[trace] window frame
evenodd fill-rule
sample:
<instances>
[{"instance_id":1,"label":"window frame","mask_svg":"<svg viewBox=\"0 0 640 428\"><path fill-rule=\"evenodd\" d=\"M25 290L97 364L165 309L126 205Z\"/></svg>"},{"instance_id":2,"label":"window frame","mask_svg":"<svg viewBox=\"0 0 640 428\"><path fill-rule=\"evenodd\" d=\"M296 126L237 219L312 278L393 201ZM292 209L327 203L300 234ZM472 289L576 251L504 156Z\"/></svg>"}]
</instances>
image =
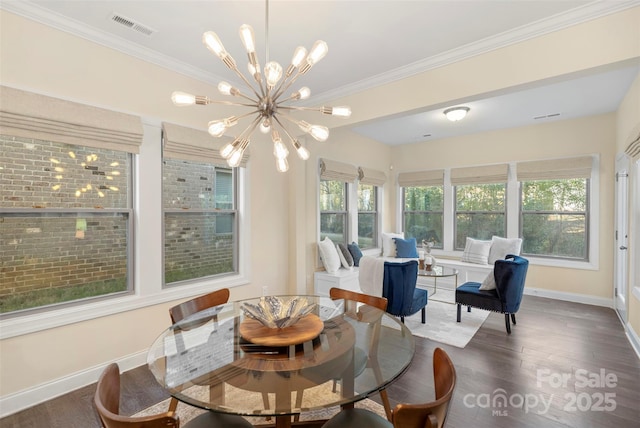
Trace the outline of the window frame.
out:
<instances>
[{"instance_id":1,"label":"window frame","mask_svg":"<svg viewBox=\"0 0 640 428\"><path fill-rule=\"evenodd\" d=\"M332 215L339 214L344 215L344 242L336 242L332 239L335 244L342 243L346 245L348 244L351 237L352 226L350 220L351 219L350 212L350 183L345 182L338 180L326 180L321 178L319 179L318 194L318 211L319 215L318 220L318 237L319 241L322 240L322 215ZM343 211L331 210L322 210L320 199L322 196L322 181L331 181L340 182L343 184L344 196L344 204L345 206Z\"/></svg>"},{"instance_id":2,"label":"window frame","mask_svg":"<svg viewBox=\"0 0 640 428\"><path fill-rule=\"evenodd\" d=\"M442 247L432 247L435 249L444 249L445 243L445 213L446 209L445 196L445 185L444 184L440 185L411 186L401 187L401 210L402 216L401 220L402 224L402 229L406 237L408 237L407 233L405 229L406 223L406 213L417 214L441 214L442 218L443 229L444 230L440 231L442 238ZM406 189L411 188L417 188L419 187L442 187L443 199L443 204L442 211L427 210L406 210ZM418 242L418 245L421 245L421 242Z\"/></svg>"},{"instance_id":3,"label":"window frame","mask_svg":"<svg viewBox=\"0 0 640 428\"><path fill-rule=\"evenodd\" d=\"M534 257L544 259L565 260L569 261L586 262L590 260L590 214L591 184L591 179L586 179L585 188L586 186L586 192L585 211L552 211L548 210L531 212L531 211L523 212L523 185L524 181L518 182L519 190L519 208L518 219L519 237L522 237L524 228L524 213L544 215L554 214L563 215L584 215L585 223L585 257L581 258L575 257L568 257L545 254L535 254L522 252L522 255L528 257ZM532 182L537 180L528 180Z\"/></svg>"},{"instance_id":4,"label":"window frame","mask_svg":"<svg viewBox=\"0 0 640 428\"><path fill-rule=\"evenodd\" d=\"M13 311L0 314L0 320L4 327L4 321L58 310L58 309L73 308L93 302L131 294L135 292L134 276L135 272L134 254L135 250L134 217L134 207L135 191L134 187L135 165L135 155L130 152L108 148L101 148L65 142L59 142L54 139L38 139L2 134L9 138L15 138L19 141L25 141L29 140L68 146L82 147L83 149L106 150L113 152L117 152L126 156L128 165L126 184L125 207L110 208L90 207L75 208L55 207L0 207L0 216L46 219L47 217L55 218L76 219L82 217L86 219L122 216L126 218L126 229L125 233L127 238L125 254L126 254L126 290L105 294L100 294L83 298L63 301Z\"/></svg>"},{"instance_id":5,"label":"window frame","mask_svg":"<svg viewBox=\"0 0 640 428\"><path fill-rule=\"evenodd\" d=\"M355 240L347 239L350 241L355 241L362 250L371 250L379 248L380 230L380 197L381 191L380 186L372 184L362 184L358 181L355 185L356 200L359 201L359 191L361 185L373 187L375 202L373 211L361 211L356 201L355 207L356 213L356 224L354 227L355 235ZM374 222L372 242L374 244L370 247L363 247L360 242L359 230L360 218L360 213L368 215L372 214L374 217Z\"/></svg>"},{"instance_id":6,"label":"window frame","mask_svg":"<svg viewBox=\"0 0 640 428\"><path fill-rule=\"evenodd\" d=\"M212 186L212 190L214 198L214 207L210 208L194 208L185 210L181 208L166 208L164 202L165 193L164 192L164 178L165 158L163 158L162 167L163 182L162 191L162 235L163 239L162 252L162 261L163 273L162 280L163 288L179 287L189 284L196 283L200 281L234 275L238 273L239 260L238 242L237 235L239 231L238 226L239 223L237 206L238 202L238 168L232 168L214 163L207 163L214 168L213 170L214 182ZM184 216L203 214L203 213L216 215L232 213L233 217L232 232L219 234L230 235L233 237L232 247L232 271L211 275L175 281L168 283L166 281L166 223L167 215L186 215ZM219 209L215 200L218 176L224 170L225 175L227 170L231 170L232 194L232 209ZM182 159L172 159L184 162L205 163L203 162L190 161ZM218 226L216 222L216 235ZM236 231L235 236L233 231Z\"/></svg>"},{"instance_id":7,"label":"window frame","mask_svg":"<svg viewBox=\"0 0 640 428\"><path fill-rule=\"evenodd\" d=\"M600 154L586 154L593 157L593 162L590 180L590 195L588 209L590 218L588 231L589 235L588 249L589 259L584 261L580 260L561 259L533 256L527 257L531 265L536 265L585 270L598 270L600 249L598 244L600 235ZM451 167L446 167L444 171L444 217L443 221L444 227L444 249L434 249L433 254L440 257L459 259L462 255L463 251L453 249L454 229L452 213L454 209L453 185L451 183ZM519 161L510 161L506 191L506 238L519 238L519 185L516 178L516 166ZM403 203L399 197L396 206L396 230L404 230ZM402 187L396 184L398 195L402 191Z\"/></svg>"},{"instance_id":8,"label":"window frame","mask_svg":"<svg viewBox=\"0 0 640 428\"><path fill-rule=\"evenodd\" d=\"M501 214L497 211L472 210L474 211L458 211L457 205L458 197L458 186L452 186L453 204L453 239L452 244L455 251L464 251L465 246L457 247L458 215L460 213L464 213L472 215L475 214ZM508 218L507 214L508 202L508 183L504 183L504 200L503 205L504 211L502 212L504 219L504 230L502 236L506 236L508 229ZM480 186L500 184L502 183L480 183L476 184L470 184L464 186ZM475 236L469 238L489 240L492 238L482 238Z\"/></svg>"},{"instance_id":9,"label":"window frame","mask_svg":"<svg viewBox=\"0 0 640 428\"><path fill-rule=\"evenodd\" d=\"M162 178L161 166L162 158L162 150L161 121L154 119L143 118L143 141L139 154L133 154L133 190L137 196L133 203L134 238L133 242L134 292L124 295L109 296L91 301L40 311L0 320L0 340L38 332L44 330L95 319L182 299L186 299L221 288L229 288L249 284L251 276L251 266L247 257L238 259L238 274L220 278L208 279L179 287L161 288L162 272L157 268L162 260L161 248L162 244L160 229L162 225L162 197L159 184ZM249 211L250 185L250 167L238 169L237 205L238 215L238 254L251 254L251 216ZM151 253L147 248L159 248Z\"/></svg>"}]
</instances>

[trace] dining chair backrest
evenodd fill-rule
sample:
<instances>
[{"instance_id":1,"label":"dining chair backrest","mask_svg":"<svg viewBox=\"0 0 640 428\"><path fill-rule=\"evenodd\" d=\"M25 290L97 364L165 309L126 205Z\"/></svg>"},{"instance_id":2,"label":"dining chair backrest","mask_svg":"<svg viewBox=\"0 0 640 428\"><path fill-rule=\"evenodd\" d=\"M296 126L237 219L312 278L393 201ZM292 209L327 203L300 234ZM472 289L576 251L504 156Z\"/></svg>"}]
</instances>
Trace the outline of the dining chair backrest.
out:
<instances>
[{"instance_id":1,"label":"dining chair backrest","mask_svg":"<svg viewBox=\"0 0 640 428\"><path fill-rule=\"evenodd\" d=\"M225 288L192 299L175 306L169 309L171 319L174 324L195 313L209 308L227 303L230 295L229 289Z\"/></svg>"},{"instance_id":2,"label":"dining chair backrest","mask_svg":"<svg viewBox=\"0 0 640 428\"><path fill-rule=\"evenodd\" d=\"M442 348L435 348L433 355L433 368L434 374L435 400L424 404L398 404L393 411L393 423L395 428L421 428L429 426L440 428L444 426L456 384L456 373L454 365L447 353Z\"/></svg>"},{"instance_id":3,"label":"dining chair backrest","mask_svg":"<svg viewBox=\"0 0 640 428\"><path fill-rule=\"evenodd\" d=\"M120 374L119 367L115 362L105 368L98 381L94 401L98 413L104 427L109 428L176 428L180 426L178 417L171 411L155 415L140 417L130 417L119 415L120 391Z\"/></svg>"},{"instance_id":4,"label":"dining chair backrest","mask_svg":"<svg viewBox=\"0 0 640 428\"><path fill-rule=\"evenodd\" d=\"M374 296L334 287L329 290L329 294L332 300L343 299L348 300L355 301L372 306L382 310L386 310L387 304L387 298Z\"/></svg>"}]
</instances>

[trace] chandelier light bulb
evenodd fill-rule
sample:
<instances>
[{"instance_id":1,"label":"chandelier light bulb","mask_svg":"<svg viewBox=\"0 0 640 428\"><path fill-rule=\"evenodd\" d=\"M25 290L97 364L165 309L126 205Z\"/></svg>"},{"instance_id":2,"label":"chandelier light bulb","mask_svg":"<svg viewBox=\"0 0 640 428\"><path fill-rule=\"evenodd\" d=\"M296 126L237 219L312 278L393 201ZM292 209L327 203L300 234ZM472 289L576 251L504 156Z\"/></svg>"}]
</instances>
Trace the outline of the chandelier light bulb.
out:
<instances>
[{"instance_id":1,"label":"chandelier light bulb","mask_svg":"<svg viewBox=\"0 0 640 428\"><path fill-rule=\"evenodd\" d=\"M294 140L293 139L293 143L297 153L299 157L303 160L308 160L310 155L309 151L298 142L300 141Z\"/></svg>"},{"instance_id":2,"label":"chandelier light bulb","mask_svg":"<svg viewBox=\"0 0 640 428\"><path fill-rule=\"evenodd\" d=\"M323 58L325 57L328 51L328 46L323 40L317 40L309 52L306 60L309 65L313 66Z\"/></svg>"},{"instance_id":3,"label":"chandelier light bulb","mask_svg":"<svg viewBox=\"0 0 640 428\"><path fill-rule=\"evenodd\" d=\"M271 122L269 118L266 118L262 121L261 122L259 128L260 132L264 134L268 134L270 132L271 128Z\"/></svg>"},{"instance_id":4,"label":"chandelier light bulb","mask_svg":"<svg viewBox=\"0 0 640 428\"><path fill-rule=\"evenodd\" d=\"M282 76L282 67L277 62L273 62L273 61L266 64L264 68L264 71L268 87L272 88L276 85Z\"/></svg>"},{"instance_id":5,"label":"chandelier light bulb","mask_svg":"<svg viewBox=\"0 0 640 428\"><path fill-rule=\"evenodd\" d=\"M221 94L226 95L231 95L231 89L233 88L232 85L225 81L223 81L218 84L218 89Z\"/></svg>"},{"instance_id":6,"label":"chandelier light bulb","mask_svg":"<svg viewBox=\"0 0 640 428\"><path fill-rule=\"evenodd\" d=\"M328 128L323 126L317 125L312 125L304 121L300 121L298 124L301 130L311 135L315 139L322 142L327 140L329 135Z\"/></svg>"},{"instance_id":7,"label":"chandelier light bulb","mask_svg":"<svg viewBox=\"0 0 640 428\"><path fill-rule=\"evenodd\" d=\"M309 98L310 94L310 89L306 86L301 88L291 97L298 99L305 99Z\"/></svg>"},{"instance_id":8,"label":"chandelier light bulb","mask_svg":"<svg viewBox=\"0 0 640 428\"><path fill-rule=\"evenodd\" d=\"M216 120L208 122L208 130L209 134L215 137L221 137L226 131L228 129L236 124L238 120L235 116L231 116L231 117L220 120Z\"/></svg>"},{"instance_id":9,"label":"chandelier light bulb","mask_svg":"<svg viewBox=\"0 0 640 428\"><path fill-rule=\"evenodd\" d=\"M209 50L221 59L228 55L222 43L216 33L212 31L208 31L203 34L203 42Z\"/></svg>"},{"instance_id":10,"label":"chandelier light bulb","mask_svg":"<svg viewBox=\"0 0 640 428\"><path fill-rule=\"evenodd\" d=\"M171 96L172 103L177 106L188 106L196 104L196 96L192 94L187 93L178 91L174 91Z\"/></svg>"},{"instance_id":11,"label":"chandelier light bulb","mask_svg":"<svg viewBox=\"0 0 640 428\"><path fill-rule=\"evenodd\" d=\"M232 153L235 149L240 144L240 140L237 139L232 142L225 144L220 150L220 154L224 159L228 159L232 154Z\"/></svg>"},{"instance_id":12,"label":"chandelier light bulb","mask_svg":"<svg viewBox=\"0 0 640 428\"><path fill-rule=\"evenodd\" d=\"M351 113L351 109L347 106L341 106L337 107L333 107L331 111L332 116L343 117L350 117Z\"/></svg>"},{"instance_id":13,"label":"chandelier light bulb","mask_svg":"<svg viewBox=\"0 0 640 428\"><path fill-rule=\"evenodd\" d=\"M240 27L239 32L241 40L248 54L255 53L256 49L255 48L255 37L253 29L250 25L245 24Z\"/></svg>"},{"instance_id":14,"label":"chandelier light bulb","mask_svg":"<svg viewBox=\"0 0 640 428\"><path fill-rule=\"evenodd\" d=\"M281 158L283 159L277 159L276 162L276 167L278 172L287 172L289 168L288 162L286 158Z\"/></svg>"},{"instance_id":15,"label":"chandelier light bulb","mask_svg":"<svg viewBox=\"0 0 640 428\"><path fill-rule=\"evenodd\" d=\"M274 144L273 149L273 153L276 159L283 159L287 157L289 153L280 136L278 132L274 130L272 134L272 139Z\"/></svg>"}]
</instances>

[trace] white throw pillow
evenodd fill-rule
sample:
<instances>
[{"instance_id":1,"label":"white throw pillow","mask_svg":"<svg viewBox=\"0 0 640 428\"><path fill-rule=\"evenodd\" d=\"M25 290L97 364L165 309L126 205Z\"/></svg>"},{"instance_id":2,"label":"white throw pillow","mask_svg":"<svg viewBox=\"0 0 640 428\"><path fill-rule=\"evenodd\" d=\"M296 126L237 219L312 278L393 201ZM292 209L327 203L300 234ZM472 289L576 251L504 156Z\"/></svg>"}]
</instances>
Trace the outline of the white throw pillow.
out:
<instances>
[{"instance_id":1,"label":"white throw pillow","mask_svg":"<svg viewBox=\"0 0 640 428\"><path fill-rule=\"evenodd\" d=\"M493 265L496 260L503 260L508 254L519 255L521 250L522 240L521 238L513 238L509 239L496 236L492 236L491 247L488 259L488 263Z\"/></svg>"},{"instance_id":2,"label":"white throw pillow","mask_svg":"<svg viewBox=\"0 0 640 428\"><path fill-rule=\"evenodd\" d=\"M492 269L488 276L484 279L480 287L479 286L479 290L492 290L496 289L496 284L495 279L494 272Z\"/></svg>"},{"instance_id":3,"label":"white throw pillow","mask_svg":"<svg viewBox=\"0 0 640 428\"><path fill-rule=\"evenodd\" d=\"M467 237L466 242L464 253L463 251L462 261L465 262L480 264L487 264L492 241L487 241L479 240Z\"/></svg>"},{"instance_id":4,"label":"white throw pillow","mask_svg":"<svg viewBox=\"0 0 640 428\"><path fill-rule=\"evenodd\" d=\"M397 249L395 242L392 238L399 238L404 239L404 233L388 233L382 232L382 255L385 257L396 257L396 253Z\"/></svg>"},{"instance_id":5,"label":"white throw pillow","mask_svg":"<svg viewBox=\"0 0 640 428\"><path fill-rule=\"evenodd\" d=\"M329 273L333 273L337 272L341 265L341 262L335 245L329 237L325 237L325 239L318 244L321 259L326 271Z\"/></svg>"}]
</instances>

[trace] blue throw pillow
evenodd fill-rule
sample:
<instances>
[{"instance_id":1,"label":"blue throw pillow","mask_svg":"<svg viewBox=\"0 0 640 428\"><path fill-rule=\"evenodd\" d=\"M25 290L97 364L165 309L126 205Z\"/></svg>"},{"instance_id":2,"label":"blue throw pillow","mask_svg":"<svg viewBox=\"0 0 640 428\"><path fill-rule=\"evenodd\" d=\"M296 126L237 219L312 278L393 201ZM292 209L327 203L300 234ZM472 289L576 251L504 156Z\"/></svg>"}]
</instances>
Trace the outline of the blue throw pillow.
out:
<instances>
[{"instance_id":1,"label":"blue throw pillow","mask_svg":"<svg viewBox=\"0 0 640 428\"><path fill-rule=\"evenodd\" d=\"M396 257L401 258L418 258L417 246L416 239L414 238L403 239L399 238L393 238L395 242L397 250Z\"/></svg>"},{"instance_id":2,"label":"blue throw pillow","mask_svg":"<svg viewBox=\"0 0 640 428\"><path fill-rule=\"evenodd\" d=\"M347 245L347 247L352 256L354 262L354 266L359 266L359 261L363 254L358 245L356 242L352 242L352 243Z\"/></svg>"}]
</instances>

